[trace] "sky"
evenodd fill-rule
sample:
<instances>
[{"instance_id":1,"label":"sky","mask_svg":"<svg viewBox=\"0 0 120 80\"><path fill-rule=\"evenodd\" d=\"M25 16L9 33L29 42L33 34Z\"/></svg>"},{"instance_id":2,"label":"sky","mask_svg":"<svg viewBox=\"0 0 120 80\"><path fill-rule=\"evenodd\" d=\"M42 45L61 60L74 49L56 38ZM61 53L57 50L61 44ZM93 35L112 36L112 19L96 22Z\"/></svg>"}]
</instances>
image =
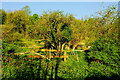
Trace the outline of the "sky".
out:
<instances>
[{"instance_id":1,"label":"sky","mask_svg":"<svg viewBox=\"0 0 120 80\"><path fill-rule=\"evenodd\" d=\"M104 9L108 8L106 7L113 4L119 4L116 2L2 2L2 9L6 11L6 12L8 11L12 11L19 10L24 7L27 6L29 6L32 13L31 14L31 15L36 14L41 15L45 9L45 11L51 10L50 11L58 10L63 11L64 11L64 14L69 13L69 14L73 14L76 19L81 19L83 16L83 18L90 17L90 15L95 14L95 12L100 11L103 9Z\"/></svg>"},{"instance_id":2,"label":"sky","mask_svg":"<svg viewBox=\"0 0 120 80\"><path fill-rule=\"evenodd\" d=\"M119 2L120 0L0 0L3 2Z\"/></svg>"}]
</instances>

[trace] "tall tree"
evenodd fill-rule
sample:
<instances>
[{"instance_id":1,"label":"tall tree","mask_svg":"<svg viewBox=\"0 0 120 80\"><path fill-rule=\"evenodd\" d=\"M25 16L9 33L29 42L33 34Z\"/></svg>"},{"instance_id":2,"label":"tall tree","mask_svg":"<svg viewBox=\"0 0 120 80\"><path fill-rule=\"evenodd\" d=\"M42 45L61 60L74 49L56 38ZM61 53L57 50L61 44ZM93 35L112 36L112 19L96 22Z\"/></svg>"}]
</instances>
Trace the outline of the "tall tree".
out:
<instances>
[{"instance_id":1,"label":"tall tree","mask_svg":"<svg viewBox=\"0 0 120 80\"><path fill-rule=\"evenodd\" d=\"M72 31L69 26L71 22L70 22L71 20L68 15L64 15L62 11L55 11L51 12L44 12L44 13L36 23L36 28L38 33L42 35L42 38L48 40L50 43L51 44L55 47L53 48L60 49L62 44L68 41L70 41L71 37L70 39L70 36L72 32Z\"/></svg>"}]
</instances>

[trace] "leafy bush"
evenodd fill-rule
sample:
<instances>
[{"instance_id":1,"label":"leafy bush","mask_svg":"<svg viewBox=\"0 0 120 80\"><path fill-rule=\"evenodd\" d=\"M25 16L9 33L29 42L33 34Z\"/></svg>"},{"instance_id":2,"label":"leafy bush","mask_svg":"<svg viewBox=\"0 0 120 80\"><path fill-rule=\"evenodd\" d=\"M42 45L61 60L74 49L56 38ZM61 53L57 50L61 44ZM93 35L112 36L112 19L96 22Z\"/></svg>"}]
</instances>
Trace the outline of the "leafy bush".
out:
<instances>
[{"instance_id":1,"label":"leafy bush","mask_svg":"<svg viewBox=\"0 0 120 80\"><path fill-rule=\"evenodd\" d=\"M109 39L101 38L95 41L90 49L91 51L92 52L88 53L89 57L88 55L89 60L90 60L92 61L89 66L89 71L91 76L96 76L95 74L100 77L101 76L106 76L108 77L112 75L112 74L116 74L119 75L119 71L120 63L119 64L120 59L120 55L118 49L118 47L113 40Z\"/></svg>"},{"instance_id":2,"label":"leafy bush","mask_svg":"<svg viewBox=\"0 0 120 80\"><path fill-rule=\"evenodd\" d=\"M17 80L15 79L20 80L33 80L33 79L37 80L41 79L39 80L44 80L52 78L54 79L55 77L55 73L56 61L55 59L50 61L49 61L45 59L31 59L25 60L27 59L22 56L20 56L16 59L13 59L13 61L11 61L7 64L5 64L3 63L2 73L3 77L2 75L2 80L6 80L7 79L14 80L12 79Z\"/></svg>"},{"instance_id":3,"label":"leafy bush","mask_svg":"<svg viewBox=\"0 0 120 80\"><path fill-rule=\"evenodd\" d=\"M2 53L4 53L15 52L18 47L16 45L12 44L4 43L3 41L2 46Z\"/></svg>"},{"instance_id":4,"label":"leafy bush","mask_svg":"<svg viewBox=\"0 0 120 80\"><path fill-rule=\"evenodd\" d=\"M84 54L86 53L82 52L80 54L79 52L78 59L79 59L78 62L76 56L72 55L71 57L70 55L70 59L69 57L66 62L62 61L59 66L58 72L58 76L62 78L69 79L83 79L88 76L88 70L87 72L88 66L88 64L86 60L85 59L85 55Z\"/></svg>"}]
</instances>

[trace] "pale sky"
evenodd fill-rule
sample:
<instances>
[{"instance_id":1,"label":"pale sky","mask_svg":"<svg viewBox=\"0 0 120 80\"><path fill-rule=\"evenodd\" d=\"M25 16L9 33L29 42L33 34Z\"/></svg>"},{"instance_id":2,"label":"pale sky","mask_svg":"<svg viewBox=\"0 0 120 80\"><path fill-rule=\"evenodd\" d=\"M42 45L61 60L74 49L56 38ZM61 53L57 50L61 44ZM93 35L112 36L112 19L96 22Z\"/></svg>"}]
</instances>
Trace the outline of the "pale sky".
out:
<instances>
[{"instance_id":1,"label":"pale sky","mask_svg":"<svg viewBox=\"0 0 120 80\"><path fill-rule=\"evenodd\" d=\"M29 6L31 11L32 11L31 15L36 14L41 15L45 9L45 11L49 10L52 11L56 10L55 11L57 10L64 11L65 15L67 13L73 14L75 18L80 19L81 19L81 18L86 16L87 17L91 17L89 16L93 14L94 16L95 14L95 12L100 11L103 9L104 9L108 8L106 7L113 4L119 4L116 2L2 2L2 9L6 11L6 12L8 11L12 11L19 10L24 7L27 6Z\"/></svg>"}]
</instances>

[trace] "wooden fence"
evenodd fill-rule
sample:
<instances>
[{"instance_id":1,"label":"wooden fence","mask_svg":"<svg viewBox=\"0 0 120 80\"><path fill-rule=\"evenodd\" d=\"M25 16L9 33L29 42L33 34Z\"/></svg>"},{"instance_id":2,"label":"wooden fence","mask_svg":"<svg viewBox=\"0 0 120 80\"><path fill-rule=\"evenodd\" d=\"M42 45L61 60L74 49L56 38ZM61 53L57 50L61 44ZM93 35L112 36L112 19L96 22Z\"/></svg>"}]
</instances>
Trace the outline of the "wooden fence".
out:
<instances>
[{"instance_id":1,"label":"wooden fence","mask_svg":"<svg viewBox=\"0 0 120 80\"><path fill-rule=\"evenodd\" d=\"M41 55L40 53L36 53L36 49L34 49L30 52L20 53L14 53L17 55L21 55L28 54L32 53L34 55L29 55L30 58L44 58L50 60L52 58L64 58L64 61L66 61L66 58L70 57L67 55L67 52L75 52L75 51L77 52L73 54L76 54L77 60L80 60L78 58L77 51L82 52L85 50L62 50L48 49L39 49L39 51L43 52L47 52L49 54L47 55ZM64 55L52 55L52 52L60 53L64 53Z\"/></svg>"}]
</instances>

